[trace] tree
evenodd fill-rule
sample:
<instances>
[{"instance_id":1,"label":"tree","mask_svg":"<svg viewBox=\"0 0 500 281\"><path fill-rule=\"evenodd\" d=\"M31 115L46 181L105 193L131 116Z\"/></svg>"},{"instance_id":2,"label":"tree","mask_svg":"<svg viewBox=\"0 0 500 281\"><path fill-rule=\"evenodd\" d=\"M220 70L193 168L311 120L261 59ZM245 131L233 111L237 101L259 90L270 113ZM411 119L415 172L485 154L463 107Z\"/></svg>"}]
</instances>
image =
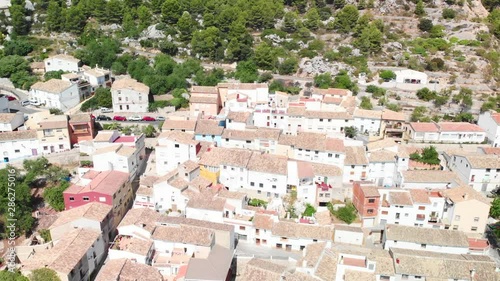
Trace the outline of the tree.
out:
<instances>
[{"instance_id":1,"label":"tree","mask_svg":"<svg viewBox=\"0 0 500 281\"><path fill-rule=\"evenodd\" d=\"M49 108L49 110L50 114L57 115L63 115L64 113L63 111L57 108Z\"/></svg>"},{"instance_id":2,"label":"tree","mask_svg":"<svg viewBox=\"0 0 500 281\"><path fill-rule=\"evenodd\" d=\"M496 197L492 202L491 204L490 211L490 216L496 219L500 218L500 197Z\"/></svg>"},{"instance_id":3,"label":"tree","mask_svg":"<svg viewBox=\"0 0 500 281\"><path fill-rule=\"evenodd\" d=\"M0 213L4 215L4 217L16 219L15 227L14 231L17 237L26 232L31 230L35 221L32 215L32 199L30 189L27 183L20 175L18 170L11 166L7 166L7 168L0 170L0 203ZM8 195L12 187L13 182L15 185L15 199L12 203L9 198ZM15 207L15 211L12 213L12 205L8 204L10 201ZM15 179L14 181L11 180L12 176L13 175Z\"/></svg>"},{"instance_id":4,"label":"tree","mask_svg":"<svg viewBox=\"0 0 500 281\"><path fill-rule=\"evenodd\" d=\"M78 35L82 33L86 24L86 19L82 9L80 5L75 5L77 6L72 6L66 10L66 14L65 29L68 32L70 32Z\"/></svg>"},{"instance_id":5,"label":"tree","mask_svg":"<svg viewBox=\"0 0 500 281\"><path fill-rule=\"evenodd\" d=\"M348 71L342 70L335 76L333 83L333 88L348 89L354 92L355 92L356 88L356 87L355 83L352 82L347 72Z\"/></svg>"},{"instance_id":6,"label":"tree","mask_svg":"<svg viewBox=\"0 0 500 281\"><path fill-rule=\"evenodd\" d=\"M171 24L175 24L181 16L182 12L179 3L179 1L175 0L166 0L162 5L161 9L161 13L163 21L166 23Z\"/></svg>"},{"instance_id":7,"label":"tree","mask_svg":"<svg viewBox=\"0 0 500 281\"><path fill-rule=\"evenodd\" d=\"M410 159L419 162L431 165L439 165L440 163L439 154L434 146L428 146L430 147L423 148L421 152L420 153L416 152L410 154Z\"/></svg>"},{"instance_id":8,"label":"tree","mask_svg":"<svg viewBox=\"0 0 500 281\"><path fill-rule=\"evenodd\" d=\"M295 32L297 29L298 15L294 12L287 12L284 17L283 22L281 29L286 32L291 33Z\"/></svg>"},{"instance_id":9,"label":"tree","mask_svg":"<svg viewBox=\"0 0 500 281\"><path fill-rule=\"evenodd\" d=\"M276 67L277 63L278 60L273 47L265 42L264 42L260 44L255 48L255 56L254 60L256 65L261 69L268 70L272 70Z\"/></svg>"},{"instance_id":10,"label":"tree","mask_svg":"<svg viewBox=\"0 0 500 281\"><path fill-rule=\"evenodd\" d=\"M360 108L368 110L372 110L373 108L373 106L371 102L369 97L363 96L361 100Z\"/></svg>"},{"instance_id":11,"label":"tree","mask_svg":"<svg viewBox=\"0 0 500 281\"><path fill-rule=\"evenodd\" d=\"M442 15L443 19L452 19L456 17L456 12L452 9L448 8L444 8L442 11Z\"/></svg>"},{"instance_id":12,"label":"tree","mask_svg":"<svg viewBox=\"0 0 500 281\"><path fill-rule=\"evenodd\" d=\"M441 94L439 95L437 95L434 99L434 105L438 108L439 108L444 105L448 102L450 97L449 95Z\"/></svg>"},{"instance_id":13,"label":"tree","mask_svg":"<svg viewBox=\"0 0 500 281\"><path fill-rule=\"evenodd\" d=\"M150 138L155 136L157 131L156 130L154 126L150 124L151 125L149 125L145 127L143 127L142 131L146 137Z\"/></svg>"},{"instance_id":14,"label":"tree","mask_svg":"<svg viewBox=\"0 0 500 281\"><path fill-rule=\"evenodd\" d=\"M31 273L29 277L30 281L61 281L61 279L60 279L55 271L49 268L41 268L35 270Z\"/></svg>"},{"instance_id":15,"label":"tree","mask_svg":"<svg viewBox=\"0 0 500 281\"><path fill-rule=\"evenodd\" d=\"M469 122L469 123L474 121L474 118L472 114L468 112L463 112L454 117L454 121L457 122Z\"/></svg>"},{"instance_id":16,"label":"tree","mask_svg":"<svg viewBox=\"0 0 500 281\"><path fill-rule=\"evenodd\" d=\"M432 91L430 90L426 87L423 88L418 90L416 94L418 98L425 101L429 101L435 99L437 95L438 94L434 91Z\"/></svg>"},{"instance_id":17,"label":"tree","mask_svg":"<svg viewBox=\"0 0 500 281\"><path fill-rule=\"evenodd\" d=\"M346 0L333 0L333 5L335 9L342 9L346 4Z\"/></svg>"},{"instance_id":18,"label":"tree","mask_svg":"<svg viewBox=\"0 0 500 281\"><path fill-rule=\"evenodd\" d=\"M302 216L307 217L313 217L316 212L316 210L312 205L308 204L306 204L306 207L303 213L302 212Z\"/></svg>"},{"instance_id":19,"label":"tree","mask_svg":"<svg viewBox=\"0 0 500 281\"><path fill-rule=\"evenodd\" d=\"M386 105L386 108L393 111L398 112L400 112L402 109L401 108L398 104L392 103L390 103Z\"/></svg>"},{"instance_id":20,"label":"tree","mask_svg":"<svg viewBox=\"0 0 500 281\"><path fill-rule=\"evenodd\" d=\"M47 81L51 79L61 79L62 74L66 73L62 70L57 70L59 71L50 71L45 73L44 76L44 80Z\"/></svg>"},{"instance_id":21,"label":"tree","mask_svg":"<svg viewBox=\"0 0 500 281\"><path fill-rule=\"evenodd\" d=\"M21 6L21 4L13 4L9 7L10 17L10 24L12 27L12 31L14 35L25 35L29 33L29 23L26 19L27 14L24 5L24 0Z\"/></svg>"},{"instance_id":22,"label":"tree","mask_svg":"<svg viewBox=\"0 0 500 281\"><path fill-rule=\"evenodd\" d=\"M298 69L298 65L299 61L297 59L293 57L290 57L286 59L281 63L279 64L278 69L279 74L284 75L286 75L295 74Z\"/></svg>"},{"instance_id":23,"label":"tree","mask_svg":"<svg viewBox=\"0 0 500 281\"><path fill-rule=\"evenodd\" d=\"M344 128L345 136L349 138L353 138L356 137L357 133L358 133L358 129L356 127L352 126L349 126Z\"/></svg>"},{"instance_id":24,"label":"tree","mask_svg":"<svg viewBox=\"0 0 500 281\"><path fill-rule=\"evenodd\" d=\"M134 38L138 38L140 32L131 13L127 11L124 14L121 26L122 26L123 33L125 37Z\"/></svg>"},{"instance_id":25,"label":"tree","mask_svg":"<svg viewBox=\"0 0 500 281\"><path fill-rule=\"evenodd\" d=\"M331 87L333 83L333 81L330 73L327 72L327 73L315 75L314 80L314 86L322 89L326 89Z\"/></svg>"},{"instance_id":26,"label":"tree","mask_svg":"<svg viewBox=\"0 0 500 281\"><path fill-rule=\"evenodd\" d=\"M49 3L47 10L47 15L45 19L45 29L49 31L55 31L57 32L62 30L64 22L63 20L62 13L62 9L59 3L55 0L51 0Z\"/></svg>"},{"instance_id":27,"label":"tree","mask_svg":"<svg viewBox=\"0 0 500 281\"><path fill-rule=\"evenodd\" d=\"M84 48L77 51L75 56L81 59L84 64L93 66L98 65L106 68L110 68L117 59L117 55L120 51L120 42L113 38L101 37L88 43Z\"/></svg>"},{"instance_id":28,"label":"tree","mask_svg":"<svg viewBox=\"0 0 500 281\"><path fill-rule=\"evenodd\" d=\"M319 14L317 9L316 8L312 8L308 10L308 11L305 15L305 19L304 23L305 27L306 27L311 30L316 30L320 27L321 23L320 15Z\"/></svg>"},{"instance_id":29,"label":"tree","mask_svg":"<svg viewBox=\"0 0 500 281\"><path fill-rule=\"evenodd\" d=\"M383 38L383 34L374 24L370 24L369 26L364 29L359 37L354 43L356 47L358 47L362 52L367 53L375 53L380 51Z\"/></svg>"},{"instance_id":30,"label":"tree","mask_svg":"<svg viewBox=\"0 0 500 281\"><path fill-rule=\"evenodd\" d=\"M253 61L243 61L238 63L236 69L235 76L240 82L245 83L250 83L255 82L258 78L258 72L257 67Z\"/></svg>"},{"instance_id":31,"label":"tree","mask_svg":"<svg viewBox=\"0 0 500 281\"><path fill-rule=\"evenodd\" d=\"M429 36L432 38L441 38L445 35L444 34L445 27L441 25L434 25L431 29L429 33Z\"/></svg>"},{"instance_id":32,"label":"tree","mask_svg":"<svg viewBox=\"0 0 500 281\"><path fill-rule=\"evenodd\" d=\"M341 10L336 13L334 24L334 28L338 31L342 33L348 33L352 31L352 30L355 26L358 20L359 14L358 10L357 9L354 5L346 5L346 6L341 9Z\"/></svg>"},{"instance_id":33,"label":"tree","mask_svg":"<svg viewBox=\"0 0 500 281\"><path fill-rule=\"evenodd\" d=\"M65 181L61 181L57 186L49 187L44 190L43 196L45 200L51 207L57 211L63 211L65 208L63 193L69 186L69 182Z\"/></svg>"},{"instance_id":34,"label":"tree","mask_svg":"<svg viewBox=\"0 0 500 281\"><path fill-rule=\"evenodd\" d=\"M97 88L94 96L97 100L100 107L105 107L110 108L113 106L112 103L112 97L111 92L109 88Z\"/></svg>"},{"instance_id":35,"label":"tree","mask_svg":"<svg viewBox=\"0 0 500 281\"><path fill-rule=\"evenodd\" d=\"M333 210L333 205L330 203L328 203L328 208L330 211L335 217L348 224L350 224L355 221L357 217L356 213L356 209L352 203L348 203L343 207L338 208L337 211Z\"/></svg>"},{"instance_id":36,"label":"tree","mask_svg":"<svg viewBox=\"0 0 500 281\"><path fill-rule=\"evenodd\" d=\"M11 41L7 41L3 44L4 46L4 54L8 56L9 55L27 56L29 53L33 51L33 45L28 42L29 41L23 40L9 40Z\"/></svg>"},{"instance_id":37,"label":"tree","mask_svg":"<svg viewBox=\"0 0 500 281\"><path fill-rule=\"evenodd\" d=\"M414 13L418 16L424 16L426 13L424 9L424 5L422 1L423 0L419 0L416 5L415 11Z\"/></svg>"},{"instance_id":38,"label":"tree","mask_svg":"<svg viewBox=\"0 0 500 281\"><path fill-rule=\"evenodd\" d=\"M177 27L179 31L181 41L186 42L190 41L191 39L192 33L196 28L196 23L192 18L188 11L184 11L182 15L177 22Z\"/></svg>"},{"instance_id":39,"label":"tree","mask_svg":"<svg viewBox=\"0 0 500 281\"><path fill-rule=\"evenodd\" d=\"M105 8L107 17L106 18L106 22L109 24L118 24L122 22L123 12L123 10L122 1L118 0L109 0L107 3Z\"/></svg>"},{"instance_id":40,"label":"tree","mask_svg":"<svg viewBox=\"0 0 500 281\"><path fill-rule=\"evenodd\" d=\"M426 116L427 110L427 108L423 106L419 106L415 108L411 116L411 122L419 122L417 121L424 122L428 122L431 120L429 116Z\"/></svg>"},{"instance_id":41,"label":"tree","mask_svg":"<svg viewBox=\"0 0 500 281\"><path fill-rule=\"evenodd\" d=\"M354 28L353 31L355 37L359 37L364 29L369 26L370 23L372 19L372 15L369 13L365 13L358 19Z\"/></svg>"},{"instance_id":42,"label":"tree","mask_svg":"<svg viewBox=\"0 0 500 281\"><path fill-rule=\"evenodd\" d=\"M489 14L487 18L489 25L490 32L498 38L500 38L500 8L496 8Z\"/></svg>"},{"instance_id":43,"label":"tree","mask_svg":"<svg viewBox=\"0 0 500 281\"><path fill-rule=\"evenodd\" d=\"M0 273L0 280L5 281L30 281L28 278L22 275L18 272L11 272L7 270L1 270Z\"/></svg>"},{"instance_id":44,"label":"tree","mask_svg":"<svg viewBox=\"0 0 500 281\"><path fill-rule=\"evenodd\" d=\"M207 58L213 60L219 60L222 56L218 52L222 51L223 56L223 50L218 50L222 48L222 39L221 34L219 29L215 27L209 27L204 30L199 30L194 32L191 42L193 53L201 57Z\"/></svg>"},{"instance_id":45,"label":"tree","mask_svg":"<svg viewBox=\"0 0 500 281\"><path fill-rule=\"evenodd\" d=\"M380 78L386 80L384 81L389 81L394 79L396 78L396 74L393 71L389 70L383 70L379 75Z\"/></svg>"},{"instance_id":46,"label":"tree","mask_svg":"<svg viewBox=\"0 0 500 281\"><path fill-rule=\"evenodd\" d=\"M432 20L424 18L420 19L418 26L419 29L424 32L428 32L432 29L433 25Z\"/></svg>"},{"instance_id":47,"label":"tree","mask_svg":"<svg viewBox=\"0 0 500 281\"><path fill-rule=\"evenodd\" d=\"M440 58L434 58L427 62L426 69L430 71L438 71L443 70L445 66L445 61Z\"/></svg>"}]
</instances>

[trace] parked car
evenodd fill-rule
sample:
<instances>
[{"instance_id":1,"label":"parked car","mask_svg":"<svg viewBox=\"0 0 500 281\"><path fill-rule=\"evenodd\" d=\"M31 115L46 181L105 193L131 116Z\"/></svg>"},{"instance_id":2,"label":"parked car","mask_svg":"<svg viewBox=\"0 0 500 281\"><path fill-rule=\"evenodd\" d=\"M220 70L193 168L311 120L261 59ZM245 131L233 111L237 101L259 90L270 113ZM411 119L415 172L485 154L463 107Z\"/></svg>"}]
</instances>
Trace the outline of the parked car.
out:
<instances>
[{"instance_id":1,"label":"parked car","mask_svg":"<svg viewBox=\"0 0 500 281\"><path fill-rule=\"evenodd\" d=\"M7 96L8 101L12 101L17 100L15 97L11 96Z\"/></svg>"},{"instance_id":2,"label":"parked car","mask_svg":"<svg viewBox=\"0 0 500 281\"><path fill-rule=\"evenodd\" d=\"M156 121L156 119L152 117L148 116L144 116L142 119L142 121Z\"/></svg>"},{"instance_id":3,"label":"parked car","mask_svg":"<svg viewBox=\"0 0 500 281\"><path fill-rule=\"evenodd\" d=\"M30 105L30 101L29 100L25 100L21 102L21 105L24 106Z\"/></svg>"},{"instance_id":4,"label":"parked car","mask_svg":"<svg viewBox=\"0 0 500 281\"><path fill-rule=\"evenodd\" d=\"M112 118L108 116L102 115L98 115L96 119L98 121L107 121L112 120Z\"/></svg>"},{"instance_id":5,"label":"parked car","mask_svg":"<svg viewBox=\"0 0 500 281\"><path fill-rule=\"evenodd\" d=\"M127 121L127 118L123 116L115 116L114 115L113 120L118 121Z\"/></svg>"},{"instance_id":6,"label":"parked car","mask_svg":"<svg viewBox=\"0 0 500 281\"><path fill-rule=\"evenodd\" d=\"M30 102L29 100L30 104L36 106L40 106L41 104L39 101L35 100L30 100Z\"/></svg>"},{"instance_id":7,"label":"parked car","mask_svg":"<svg viewBox=\"0 0 500 281\"><path fill-rule=\"evenodd\" d=\"M133 115L135 116L132 116L126 119L129 121L141 121L142 119L142 117L138 115Z\"/></svg>"},{"instance_id":8,"label":"parked car","mask_svg":"<svg viewBox=\"0 0 500 281\"><path fill-rule=\"evenodd\" d=\"M114 110L109 108L103 107L101 107L100 110L102 113L112 113L113 111Z\"/></svg>"},{"instance_id":9,"label":"parked car","mask_svg":"<svg viewBox=\"0 0 500 281\"><path fill-rule=\"evenodd\" d=\"M165 117L161 116L157 116L156 119L156 121L165 121Z\"/></svg>"}]
</instances>

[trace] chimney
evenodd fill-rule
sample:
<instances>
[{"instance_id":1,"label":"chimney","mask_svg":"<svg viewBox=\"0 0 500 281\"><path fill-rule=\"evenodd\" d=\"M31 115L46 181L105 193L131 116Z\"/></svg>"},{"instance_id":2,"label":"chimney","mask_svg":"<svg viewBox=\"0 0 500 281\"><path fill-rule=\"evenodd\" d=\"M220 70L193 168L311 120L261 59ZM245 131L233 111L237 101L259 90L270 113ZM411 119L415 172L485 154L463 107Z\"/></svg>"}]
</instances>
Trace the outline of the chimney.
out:
<instances>
[{"instance_id":1,"label":"chimney","mask_svg":"<svg viewBox=\"0 0 500 281\"><path fill-rule=\"evenodd\" d=\"M474 268L471 270L470 271L470 275L471 279L474 279L476 271Z\"/></svg>"}]
</instances>

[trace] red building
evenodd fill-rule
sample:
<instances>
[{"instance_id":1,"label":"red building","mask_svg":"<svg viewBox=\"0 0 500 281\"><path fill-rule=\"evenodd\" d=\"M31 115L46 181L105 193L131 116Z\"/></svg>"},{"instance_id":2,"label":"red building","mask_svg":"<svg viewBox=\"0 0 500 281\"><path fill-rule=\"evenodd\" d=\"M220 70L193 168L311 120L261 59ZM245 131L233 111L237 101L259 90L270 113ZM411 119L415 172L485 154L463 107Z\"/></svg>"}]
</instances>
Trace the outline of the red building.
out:
<instances>
[{"instance_id":1,"label":"red building","mask_svg":"<svg viewBox=\"0 0 500 281\"><path fill-rule=\"evenodd\" d=\"M133 199L131 185L128 180L129 174L124 172L114 171L101 171L90 170L82 176L79 181L72 185L64 191L63 195L66 210L87 204L91 202L98 202L113 206L113 215L115 220L114 227L116 227L125 214Z\"/></svg>"},{"instance_id":2,"label":"red building","mask_svg":"<svg viewBox=\"0 0 500 281\"><path fill-rule=\"evenodd\" d=\"M79 114L75 115L70 115L69 126L70 141L72 146L82 141L87 140L92 141L96 134L96 130L94 128L94 120L90 114Z\"/></svg>"},{"instance_id":3,"label":"red building","mask_svg":"<svg viewBox=\"0 0 500 281\"><path fill-rule=\"evenodd\" d=\"M374 226L375 219L378 214L378 210L380 203L380 195L377 188L373 186L364 186L358 182L353 183L353 203L357 210L363 222L363 226Z\"/></svg>"}]
</instances>

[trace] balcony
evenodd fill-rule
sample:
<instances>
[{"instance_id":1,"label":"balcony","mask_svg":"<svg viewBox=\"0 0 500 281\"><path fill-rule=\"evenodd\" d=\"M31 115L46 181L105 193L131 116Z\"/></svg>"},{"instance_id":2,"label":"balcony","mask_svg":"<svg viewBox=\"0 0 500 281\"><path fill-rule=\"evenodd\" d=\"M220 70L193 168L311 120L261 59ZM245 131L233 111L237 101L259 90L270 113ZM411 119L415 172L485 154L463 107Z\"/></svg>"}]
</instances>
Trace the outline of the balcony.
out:
<instances>
[{"instance_id":1,"label":"balcony","mask_svg":"<svg viewBox=\"0 0 500 281\"><path fill-rule=\"evenodd\" d=\"M75 129L77 128L73 129L73 133L76 134L85 134L89 133L89 130L87 128L77 129Z\"/></svg>"},{"instance_id":2,"label":"balcony","mask_svg":"<svg viewBox=\"0 0 500 281\"><path fill-rule=\"evenodd\" d=\"M423 214L417 214L416 216L416 220L419 221L424 221L425 219L425 215Z\"/></svg>"}]
</instances>

